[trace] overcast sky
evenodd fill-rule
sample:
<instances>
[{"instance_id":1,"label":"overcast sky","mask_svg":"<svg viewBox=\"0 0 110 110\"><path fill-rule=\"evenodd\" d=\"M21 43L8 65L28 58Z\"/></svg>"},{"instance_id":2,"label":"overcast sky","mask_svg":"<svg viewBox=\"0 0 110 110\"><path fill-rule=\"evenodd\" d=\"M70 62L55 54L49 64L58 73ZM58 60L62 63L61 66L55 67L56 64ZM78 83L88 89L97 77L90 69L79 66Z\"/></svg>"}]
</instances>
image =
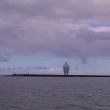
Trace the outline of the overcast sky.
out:
<instances>
[{"instance_id":1,"label":"overcast sky","mask_svg":"<svg viewBox=\"0 0 110 110\"><path fill-rule=\"evenodd\" d=\"M60 68L65 61L69 61L68 62L71 66L71 72L87 73L110 73L110 0L0 0L0 67L10 69L8 68L28 67L32 68L38 66L46 68L46 72L48 69L56 72L56 68Z\"/></svg>"}]
</instances>

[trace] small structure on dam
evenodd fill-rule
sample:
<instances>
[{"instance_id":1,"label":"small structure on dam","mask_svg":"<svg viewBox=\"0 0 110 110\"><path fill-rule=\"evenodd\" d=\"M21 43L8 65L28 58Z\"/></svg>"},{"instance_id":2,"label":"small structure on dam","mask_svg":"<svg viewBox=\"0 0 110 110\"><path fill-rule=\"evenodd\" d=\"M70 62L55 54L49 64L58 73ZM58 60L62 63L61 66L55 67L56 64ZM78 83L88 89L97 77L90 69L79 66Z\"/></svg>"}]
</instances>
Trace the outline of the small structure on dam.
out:
<instances>
[{"instance_id":1,"label":"small structure on dam","mask_svg":"<svg viewBox=\"0 0 110 110\"><path fill-rule=\"evenodd\" d=\"M69 67L70 67L66 61L65 64L63 66L63 71L65 76L68 76L69 74Z\"/></svg>"}]
</instances>

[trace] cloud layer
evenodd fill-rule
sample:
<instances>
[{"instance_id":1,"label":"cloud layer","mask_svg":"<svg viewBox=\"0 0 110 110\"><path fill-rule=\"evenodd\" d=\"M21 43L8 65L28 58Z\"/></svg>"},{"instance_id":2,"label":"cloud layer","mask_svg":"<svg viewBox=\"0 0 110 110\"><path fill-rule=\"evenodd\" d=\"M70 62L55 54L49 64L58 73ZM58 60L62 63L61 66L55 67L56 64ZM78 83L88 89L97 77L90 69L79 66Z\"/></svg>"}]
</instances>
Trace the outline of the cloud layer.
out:
<instances>
[{"instance_id":1,"label":"cloud layer","mask_svg":"<svg viewBox=\"0 0 110 110\"><path fill-rule=\"evenodd\" d=\"M50 53L58 56L65 57L75 57L73 56L81 57L85 62L85 58L90 57L110 57L110 21L109 23L110 15L110 1L108 0L0 0L0 47L2 50L0 54L0 59L2 59L3 54L4 50L9 54L8 56L12 55L31 54L43 52L44 53ZM8 57L5 60L7 59Z\"/></svg>"}]
</instances>

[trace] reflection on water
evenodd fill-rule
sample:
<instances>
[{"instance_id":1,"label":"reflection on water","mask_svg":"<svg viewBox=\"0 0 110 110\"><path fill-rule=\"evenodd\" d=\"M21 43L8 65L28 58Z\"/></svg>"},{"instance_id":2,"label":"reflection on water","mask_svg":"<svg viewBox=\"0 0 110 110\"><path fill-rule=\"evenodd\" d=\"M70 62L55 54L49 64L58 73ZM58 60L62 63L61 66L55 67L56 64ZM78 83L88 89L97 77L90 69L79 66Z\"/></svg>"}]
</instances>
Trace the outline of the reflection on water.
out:
<instances>
[{"instance_id":1,"label":"reflection on water","mask_svg":"<svg viewBox=\"0 0 110 110\"><path fill-rule=\"evenodd\" d=\"M110 82L110 78L87 78L81 77L83 78L69 77L10 77L6 76L6 77L1 76L0 79L0 110L110 110L110 85L109 87Z\"/></svg>"}]
</instances>

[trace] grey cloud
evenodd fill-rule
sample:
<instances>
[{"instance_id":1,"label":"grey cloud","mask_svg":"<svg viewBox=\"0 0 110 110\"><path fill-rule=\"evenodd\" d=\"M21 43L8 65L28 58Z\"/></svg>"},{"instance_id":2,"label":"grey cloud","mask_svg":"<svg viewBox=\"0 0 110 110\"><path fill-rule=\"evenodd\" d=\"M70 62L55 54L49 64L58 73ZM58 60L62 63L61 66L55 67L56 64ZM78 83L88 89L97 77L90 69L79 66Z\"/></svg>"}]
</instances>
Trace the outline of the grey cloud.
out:
<instances>
[{"instance_id":1,"label":"grey cloud","mask_svg":"<svg viewBox=\"0 0 110 110\"><path fill-rule=\"evenodd\" d=\"M11 53L8 51L10 50L0 49L0 62L8 62L12 57L11 58Z\"/></svg>"},{"instance_id":2,"label":"grey cloud","mask_svg":"<svg viewBox=\"0 0 110 110\"><path fill-rule=\"evenodd\" d=\"M85 1L77 0L56 0L31 0L33 1L25 0L1 0L0 15L0 44L1 48L6 48L7 50L11 50L11 51L14 55L17 54L28 54L33 53L46 52L54 54L60 56L64 56L72 57L77 56L83 59L84 65L86 62L86 58L89 57L102 56L107 57L105 56L110 56L109 48L110 46L110 32L95 32L92 30L90 30L90 24L88 27L88 22L95 20L101 19L105 19L105 15L110 16L104 11L100 11L104 14L100 14L99 10L97 12L97 8L99 9L99 5L95 4L96 3L92 0L83 0Z\"/></svg>"},{"instance_id":3,"label":"grey cloud","mask_svg":"<svg viewBox=\"0 0 110 110\"><path fill-rule=\"evenodd\" d=\"M67 18L72 20L76 19L74 20L81 19L79 20L83 19L86 19L91 17L94 16L94 10L93 6L94 8L93 1L91 0L92 1L86 0L83 1L86 3L83 3L79 0L67 0L69 1L65 0L36 0L28 1L24 0L20 1L16 0L17 1L13 0L3 0L5 1L1 1L1 12L7 13L10 14L15 13L13 14L17 13L23 16L25 15L26 16L31 16L29 17L38 16L43 16L48 18L55 19L60 18L58 19Z\"/></svg>"}]
</instances>

